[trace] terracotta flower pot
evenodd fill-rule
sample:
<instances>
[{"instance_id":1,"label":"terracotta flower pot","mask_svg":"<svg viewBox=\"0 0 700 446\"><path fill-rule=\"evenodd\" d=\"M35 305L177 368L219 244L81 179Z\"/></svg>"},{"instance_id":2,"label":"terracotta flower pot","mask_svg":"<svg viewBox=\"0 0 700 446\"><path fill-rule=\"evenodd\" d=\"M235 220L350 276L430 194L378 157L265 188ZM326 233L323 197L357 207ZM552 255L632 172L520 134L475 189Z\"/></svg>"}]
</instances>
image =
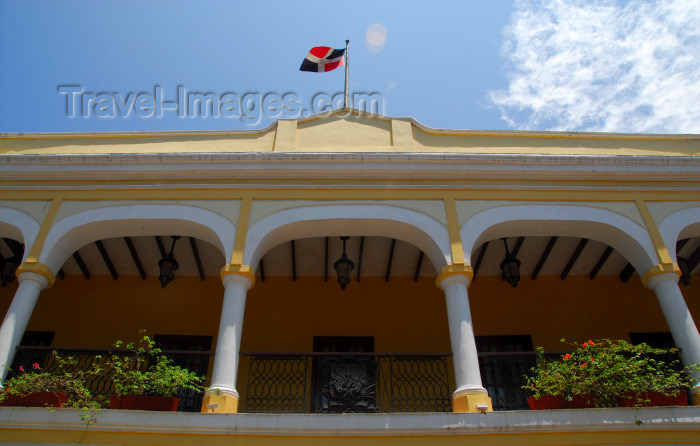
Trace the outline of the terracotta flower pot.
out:
<instances>
[{"instance_id":1,"label":"terracotta flower pot","mask_svg":"<svg viewBox=\"0 0 700 446\"><path fill-rule=\"evenodd\" d=\"M576 394L578 395L573 395L571 401L568 402L568 408L593 408L597 407L597 400L595 395L585 394Z\"/></svg>"},{"instance_id":2,"label":"terracotta flower pot","mask_svg":"<svg viewBox=\"0 0 700 446\"><path fill-rule=\"evenodd\" d=\"M656 406L688 406L687 392L681 391L675 396L667 396L660 392L646 392L636 395L630 394L622 395L617 398L617 403L619 407L634 407L638 404L645 407Z\"/></svg>"},{"instance_id":3,"label":"terracotta flower pot","mask_svg":"<svg viewBox=\"0 0 700 446\"><path fill-rule=\"evenodd\" d=\"M5 406L37 407L62 407L68 399L68 395L60 392L51 392L46 391L42 392L36 392L21 396L17 395L8 395L0 404L0 405Z\"/></svg>"},{"instance_id":4,"label":"terracotta flower pot","mask_svg":"<svg viewBox=\"0 0 700 446\"><path fill-rule=\"evenodd\" d=\"M563 409L567 407L567 403L564 397L559 395L543 395L539 398L535 398L534 396L528 398L528 403L531 410L542 410L559 409Z\"/></svg>"},{"instance_id":5,"label":"terracotta flower pot","mask_svg":"<svg viewBox=\"0 0 700 446\"><path fill-rule=\"evenodd\" d=\"M110 409L117 409L144 410L163 411L176 411L180 400L176 397L158 396L122 396L112 395L110 398Z\"/></svg>"}]
</instances>

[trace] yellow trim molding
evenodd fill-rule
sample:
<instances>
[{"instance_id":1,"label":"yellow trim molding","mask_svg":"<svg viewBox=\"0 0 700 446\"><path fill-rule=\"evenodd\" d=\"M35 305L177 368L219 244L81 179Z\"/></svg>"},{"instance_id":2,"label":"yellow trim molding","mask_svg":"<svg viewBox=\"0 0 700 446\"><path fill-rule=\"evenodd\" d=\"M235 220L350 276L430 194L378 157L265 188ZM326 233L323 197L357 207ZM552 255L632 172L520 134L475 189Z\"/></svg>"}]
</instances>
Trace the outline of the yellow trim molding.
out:
<instances>
[{"instance_id":1,"label":"yellow trim molding","mask_svg":"<svg viewBox=\"0 0 700 446\"><path fill-rule=\"evenodd\" d=\"M671 264L671 257L663 241L663 239L656 223L645 201L638 199L635 202L644 221L653 244L657 254L658 261L662 264Z\"/></svg>"},{"instance_id":2,"label":"yellow trim molding","mask_svg":"<svg viewBox=\"0 0 700 446\"><path fill-rule=\"evenodd\" d=\"M204 413L238 413L238 407L239 399L237 396L227 393L214 391L207 391L203 397L201 412Z\"/></svg>"},{"instance_id":3,"label":"yellow trim molding","mask_svg":"<svg viewBox=\"0 0 700 446\"><path fill-rule=\"evenodd\" d=\"M252 198L249 196L242 198L239 214L238 223L236 227L236 233L234 243L234 247L231 260L231 265L242 265L244 251L247 235L248 227L252 205Z\"/></svg>"},{"instance_id":4,"label":"yellow trim molding","mask_svg":"<svg viewBox=\"0 0 700 446\"><path fill-rule=\"evenodd\" d=\"M484 392L463 392L453 396L452 403L452 411L455 413L480 412L491 412L493 411L491 398Z\"/></svg>"},{"instance_id":5,"label":"yellow trim molding","mask_svg":"<svg viewBox=\"0 0 700 446\"><path fill-rule=\"evenodd\" d=\"M39 263L28 263L24 262L18 267L16 272L16 276L19 276L21 273L30 272L38 274L46 278L48 282L47 289L52 287L56 280L54 275L47 265Z\"/></svg>"},{"instance_id":6,"label":"yellow trim molding","mask_svg":"<svg viewBox=\"0 0 700 446\"><path fill-rule=\"evenodd\" d=\"M445 265L441 270L436 279L436 286L441 289L441 285L442 280L449 276L458 275L463 275L467 277L471 281L474 275L471 265Z\"/></svg>"},{"instance_id":7,"label":"yellow trim molding","mask_svg":"<svg viewBox=\"0 0 700 446\"><path fill-rule=\"evenodd\" d=\"M25 260L27 263L37 263L44 245L45 240L62 203L62 198L54 198L52 201L48 211L42 223L39 231L35 239ZM54 282L51 282L50 286Z\"/></svg>"},{"instance_id":8,"label":"yellow trim molding","mask_svg":"<svg viewBox=\"0 0 700 446\"><path fill-rule=\"evenodd\" d=\"M643 275L642 280L643 285L648 289L648 283L652 278L662 274L671 273L675 273L680 277L682 273L677 265L672 263L663 263L652 267Z\"/></svg>"},{"instance_id":9,"label":"yellow trim molding","mask_svg":"<svg viewBox=\"0 0 700 446\"><path fill-rule=\"evenodd\" d=\"M247 278L252 282L250 288L254 287L255 281L255 270L247 265L233 265L229 264L224 266L221 270L220 275L221 279L223 280L225 276L235 274L243 276Z\"/></svg>"},{"instance_id":10,"label":"yellow trim molding","mask_svg":"<svg viewBox=\"0 0 700 446\"><path fill-rule=\"evenodd\" d=\"M457 210L454 198L450 197L444 198L444 203L446 214L448 231L450 240L452 259L453 264L458 265L463 265L465 261L464 253L462 244Z\"/></svg>"}]
</instances>

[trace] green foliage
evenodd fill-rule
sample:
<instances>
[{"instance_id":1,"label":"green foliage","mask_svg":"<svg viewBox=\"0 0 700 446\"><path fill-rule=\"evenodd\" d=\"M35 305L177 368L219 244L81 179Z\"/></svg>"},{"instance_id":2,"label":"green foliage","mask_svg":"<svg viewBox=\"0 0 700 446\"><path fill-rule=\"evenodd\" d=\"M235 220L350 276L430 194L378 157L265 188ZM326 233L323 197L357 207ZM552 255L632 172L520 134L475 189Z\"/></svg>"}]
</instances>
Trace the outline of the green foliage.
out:
<instances>
[{"instance_id":1,"label":"green foliage","mask_svg":"<svg viewBox=\"0 0 700 446\"><path fill-rule=\"evenodd\" d=\"M532 368L523 388L532 391L533 395L538 398L543 395L561 395L571 401L573 395L582 394L595 395L598 400L610 400L622 395L646 392L659 392L670 396L690 387L692 383L690 373L698 370L697 366L682 369L677 359L669 360L669 353L674 353L678 350L655 349L645 344L634 345L622 340L603 339L595 341L590 340L582 344L567 343L573 350L557 359L546 359L542 347L537 348L538 355L536 366Z\"/></svg>"},{"instance_id":2,"label":"green foliage","mask_svg":"<svg viewBox=\"0 0 700 446\"><path fill-rule=\"evenodd\" d=\"M165 356L162 352L148 336L144 335L138 343L130 343L125 346L127 354L114 354L106 360L103 366L104 372L111 376L114 385L113 390L115 395L122 396L130 395L139 396L176 396L182 389L189 389L202 392L204 379L196 374L178 366L173 365L171 360ZM123 341L116 341L115 346L119 348L125 347Z\"/></svg>"},{"instance_id":3,"label":"green foliage","mask_svg":"<svg viewBox=\"0 0 700 446\"><path fill-rule=\"evenodd\" d=\"M53 351L52 356L52 362L54 366L52 371L43 371L38 363L34 363L31 370L25 370L20 366L20 373L4 382L4 392L0 393L0 402L6 399L11 395L21 397L38 392L62 393L67 395L68 399L63 406L80 409L83 413L80 418L89 423L95 422L94 416L98 413L101 406L104 402L104 398L90 392L87 383L96 370L84 370L79 367L78 360L71 356L63 357Z\"/></svg>"}]
</instances>

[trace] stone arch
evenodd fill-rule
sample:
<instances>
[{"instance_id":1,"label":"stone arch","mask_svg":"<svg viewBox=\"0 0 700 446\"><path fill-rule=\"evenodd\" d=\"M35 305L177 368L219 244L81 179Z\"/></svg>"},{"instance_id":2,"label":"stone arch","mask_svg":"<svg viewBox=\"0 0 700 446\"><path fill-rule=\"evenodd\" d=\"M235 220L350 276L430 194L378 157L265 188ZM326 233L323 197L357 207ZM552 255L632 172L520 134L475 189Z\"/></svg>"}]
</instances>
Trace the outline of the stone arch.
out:
<instances>
[{"instance_id":1,"label":"stone arch","mask_svg":"<svg viewBox=\"0 0 700 446\"><path fill-rule=\"evenodd\" d=\"M40 224L32 217L24 212L15 209L7 208L0 208L0 233L7 237L20 241L25 244L25 258L35 240L40 228Z\"/></svg>"},{"instance_id":2,"label":"stone arch","mask_svg":"<svg viewBox=\"0 0 700 446\"><path fill-rule=\"evenodd\" d=\"M641 225L625 216L612 211L588 206L564 205L506 205L485 210L471 217L461 228L461 236L466 259L470 258L470 253L485 241L512 235L539 236L557 235L587 238L605 243L617 250L633 265L638 273L642 275L658 262L655 249L646 229Z\"/></svg>"},{"instance_id":3,"label":"stone arch","mask_svg":"<svg viewBox=\"0 0 700 446\"><path fill-rule=\"evenodd\" d=\"M665 218L659 226L659 231L665 246L666 246L673 261L677 262L675 246L678 239L696 236L700 236L700 207L694 207L674 212Z\"/></svg>"},{"instance_id":4,"label":"stone arch","mask_svg":"<svg viewBox=\"0 0 700 446\"><path fill-rule=\"evenodd\" d=\"M252 225L248 232L243 261L247 265L256 266L264 254L272 248L283 242L294 239L323 236L383 236L397 239L410 243L423 251L431 261L437 270L451 262L451 253L448 232L444 225L432 217L418 211L387 205L370 205L350 204L348 205L329 205L307 206L283 210L270 215Z\"/></svg>"},{"instance_id":5,"label":"stone arch","mask_svg":"<svg viewBox=\"0 0 700 446\"><path fill-rule=\"evenodd\" d=\"M72 215L57 222L49 232L39 261L45 264L55 273L73 252L86 244L99 239L122 236L178 235L195 237L210 243L221 251L228 260L233 252L233 243L236 228L231 222L222 216L211 211L191 206L154 204L152 205L136 205L114 206L89 210Z\"/></svg>"}]
</instances>

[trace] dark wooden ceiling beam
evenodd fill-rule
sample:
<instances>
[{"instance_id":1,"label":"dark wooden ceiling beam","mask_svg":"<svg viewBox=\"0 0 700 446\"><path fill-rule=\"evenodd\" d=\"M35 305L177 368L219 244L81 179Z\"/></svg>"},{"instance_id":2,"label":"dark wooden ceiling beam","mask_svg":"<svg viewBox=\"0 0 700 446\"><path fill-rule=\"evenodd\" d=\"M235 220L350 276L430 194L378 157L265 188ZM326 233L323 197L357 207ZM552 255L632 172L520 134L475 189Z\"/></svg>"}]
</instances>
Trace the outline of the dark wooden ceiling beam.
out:
<instances>
[{"instance_id":1,"label":"dark wooden ceiling beam","mask_svg":"<svg viewBox=\"0 0 700 446\"><path fill-rule=\"evenodd\" d=\"M627 264L623 269L619 275L619 276L622 281L623 282L627 282L635 271L635 268L630 264L632 263L627 263Z\"/></svg>"},{"instance_id":2,"label":"dark wooden ceiling beam","mask_svg":"<svg viewBox=\"0 0 700 446\"><path fill-rule=\"evenodd\" d=\"M415 270L414 277L414 282L417 282L419 277L424 257L424 253L421 249Z\"/></svg>"},{"instance_id":3,"label":"dark wooden ceiling beam","mask_svg":"<svg viewBox=\"0 0 700 446\"><path fill-rule=\"evenodd\" d=\"M388 282L390 277L391 269L393 261L396 239L392 239L387 266L386 271L385 277L385 281Z\"/></svg>"},{"instance_id":4,"label":"dark wooden ceiling beam","mask_svg":"<svg viewBox=\"0 0 700 446\"><path fill-rule=\"evenodd\" d=\"M58 270L57 275L61 280L65 280L65 274L62 268Z\"/></svg>"},{"instance_id":5,"label":"dark wooden ceiling beam","mask_svg":"<svg viewBox=\"0 0 700 446\"><path fill-rule=\"evenodd\" d=\"M692 273L695 268L700 264L700 245L687 259L688 273Z\"/></svg>"},{"instance_id":6,"label":"dark wooden ceiling beam","mask_svg":"<svg viewBox=\"0 0 700 446\"><path fill-rule=\"evenodd\" d=\"M201 260L196 243L196 239L192 237L188 237L197 268L201 281L205 281L205 276Z\"/></svg>"},{"instance_id":7,"label":"dark wooden ceiling beam","mask_svg":"<svg viewBox=\"0 0 700 446\"><path fill-rule=\"evenodd\" d=\"M292 279L295 283L296 281L296 266L295 245L295 241L291 239L291 253L292 273Z\"/></svg>"},{"instance_id":8,"label":"dark wooden ceiling beam","mask_svg":"<svg viewBox=\"0 0 700 446\"><path fill-rule=\"evenodd\" d=\"M118 275L105 247L101 240L98 240L94 242L97 247L104 262L114 280L118 280Z\"/></svg>"},{"instance_id":9,"label":"dark wooden ceiling beam","mask_svg":"<svg viewBox=\"0 0 700 446\"><path fill-rule=\"evenodd\" d=\"M589 279L593 280L602 268L614 250L611 246L607 246L605 250L589 274Z\"/></svg>"},{"instance_id":10,"label":"dark wooden ceiling beam","mask_svg":"<svg viewBox=\"0 0 700 446\"><path fill-rule=\"evenodd\" d=\"M90 274L89 270L77 250L73 255L72 255L82 273L86 279L90 279L91 274Z\"/></svg>"},{"instance_id":11,"label":"dark wooden ceiling beam","mask_svg":"<svg viewBox=\"0 0 700 446\"><path fill-rule=\"evenodd\" d=\"M476 278L481 265L489 245L488 241L482 245L473 268L473 276L472 280L473 282Z\"/></svg>"},{"instance_id":12,"label":"dark wooden ceiling beam","mask_svg":"<svg viewBox=\"0 0 700 446\"><path fill-rule=\"evenodd\" d=\"M167 253L163 244L163 242L160 236L155 236L155 239L159 250L161 255L161 258L165 258L167 254Z\"/></svg>"},{"instance_id":13,"label":"dark wooden ceiling beam","mask_svg":"<svg viewBox=\"0 0 700 446\"><path fill-rule=\"evenodd\" d=\"M588 239L582 238L561 274L561 279L564 280L568 275L570 271L579 257L583 251L585 247L588 242Z\"/></svg>"},{"instance_id":14,"label":"dark wooden ceiling beam","mask_svg":"<svg viewBox=\"0 0 700 446\"><path fill-rule=\"evenodd\" d=\"M8 238L3 237L2 239L5 243L11 252L12 252L13 256L22 257L24 253L24 245L20 242L16 240Z\"/></svg>"},{"instance_id":15,"label":"dark wooden ceiling beam","mask_svg":"<svg viewBox=\"0 0 700 446\"><path fill-rule=\"evenodd\" d=\"M259 269L262 283L263 282L265 282L265 272L264 267L263 260L262 257L259 263Z\"/></svg>"},{"instance_id":16,"label":"dark wooden ceiling beam","mask_svg":"<svg viewBox=\"0 0 700 446\"><path fill-rule=\"evenodd\" d=\"M552 236L549 241L538 261L532 273L532 280L535 280L538 276L547 259L556 243L558 239L558 236Z\"/></svg>"},{"instance_id":17,"label":"dark wooden ceiling beam","mask_svg":"<svg viewBox=\"0 0 700 446\"><path fill-rule=\"evenodd\" d=\"M144 268L133 243L132 238L127 236L123 238L127 246L133 261L137 269L142 280L146 280L146 274Z\"/></svg>"},{"instance_id":18,"label":"dark wooden ceiling beam","mask_svg":"<svg viewBox=\"0 0 700 446\"><path fill-rule=\"evenodd\" d=\"M678 240L676 243L676 253L677 253L682 250L689 240L689 238L685 238L687 239Z\"/></svg>"},{"instance_id":19,"label":"dark wooden ceiling beam","mask_svg":"<svg viewBox=\"0 0 700 446\"><path fill-rule=\"evenodd\" d=\"M358 262L358 266L356 278L357 282L360 282L361 278L361 272L363 256L364 241L365 237L361 235L360 239L359 254Z\"/></svg>"}]
</instances>

